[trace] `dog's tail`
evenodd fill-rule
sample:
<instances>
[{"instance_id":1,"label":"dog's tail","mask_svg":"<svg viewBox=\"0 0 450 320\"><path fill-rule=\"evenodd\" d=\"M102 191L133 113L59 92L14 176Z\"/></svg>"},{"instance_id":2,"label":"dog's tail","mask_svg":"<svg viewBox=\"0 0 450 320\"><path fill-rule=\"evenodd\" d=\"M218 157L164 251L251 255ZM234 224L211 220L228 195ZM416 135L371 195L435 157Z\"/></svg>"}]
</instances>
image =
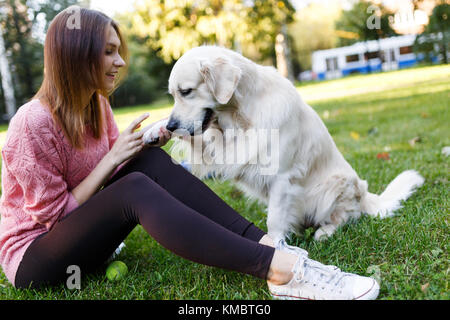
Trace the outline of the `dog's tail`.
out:
<instances>
[{"instance_id":1,"label":"dog's tail","mask_svg":"<svg viewBox=\"0 0 450 320\"><path fill-rule=\"evenodd\" d=\"M373 216L377 216L381 218L392 216L394 212L402 207L401 202L410 197L415 191L418 188L424 183L424 178L414 170L407 170L398 175L387 187L385 191L380 195L373 194L368 192L361 203L363 212Z\"/></svg>"}]
</instances>

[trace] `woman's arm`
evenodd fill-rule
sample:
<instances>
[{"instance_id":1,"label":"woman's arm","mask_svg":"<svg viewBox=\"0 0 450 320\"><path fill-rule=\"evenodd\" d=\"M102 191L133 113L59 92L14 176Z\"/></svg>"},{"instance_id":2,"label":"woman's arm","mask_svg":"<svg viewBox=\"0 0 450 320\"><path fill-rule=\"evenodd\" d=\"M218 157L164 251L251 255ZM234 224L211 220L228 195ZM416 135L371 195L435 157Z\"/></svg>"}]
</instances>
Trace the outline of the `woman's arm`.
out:
<instances>
[{"instance_id":1,"label":"woman's arm","mask_svg":"<svg viewBox=\"0 0 450 320\"><path fill-rule=\"evenodd\" d=\"M119 165L131 158L141 151L144 145L142 138L144 131L134 132L140 125L149 115L146 113L135 119L119 136L111 149L103 158L89 175L76 187L72 190L72 194L80 206L99 190L102 185L107 181L110 176Z\"/></svg>"}]
</instances>

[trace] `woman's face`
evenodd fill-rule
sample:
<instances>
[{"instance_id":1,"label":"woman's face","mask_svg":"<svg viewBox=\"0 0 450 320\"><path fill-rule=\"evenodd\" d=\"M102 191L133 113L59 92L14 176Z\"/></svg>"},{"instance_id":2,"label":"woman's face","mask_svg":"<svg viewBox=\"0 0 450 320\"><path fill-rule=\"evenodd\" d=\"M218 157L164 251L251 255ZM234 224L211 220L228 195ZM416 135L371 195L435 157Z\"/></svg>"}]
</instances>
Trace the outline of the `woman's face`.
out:
<instances>
[{"instance_id":1,"label":"woman's face","mask_svg":"<svg viewBox=\"0 0 450 320\"><path fill-rule=\"evenodd\" d=\"M121 44L120 40L114 28L110 25L107 32L106 43L106 47L104 57L105 83L106 88L108 91L113 89L115 81L118 75L118 70L122 67L126 65L119 53L119 48Z\"/></svg>"}]
</instances>

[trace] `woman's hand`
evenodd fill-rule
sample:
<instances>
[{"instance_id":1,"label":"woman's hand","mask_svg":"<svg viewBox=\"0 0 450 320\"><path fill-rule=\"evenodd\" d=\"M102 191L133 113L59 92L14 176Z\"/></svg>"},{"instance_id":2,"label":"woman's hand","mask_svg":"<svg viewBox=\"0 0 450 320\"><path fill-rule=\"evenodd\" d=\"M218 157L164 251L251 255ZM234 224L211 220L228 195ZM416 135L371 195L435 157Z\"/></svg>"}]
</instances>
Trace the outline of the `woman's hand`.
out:
<instances>
[{"instance_id":1,"label":"woman's hand","mask_svg":"<svg viewBox=\"0 0 450 320\"><path fill-rule=\"evenodd\" d=\"M134 120L131 123L119 136L115 142L112 148L107 155L110 159L115 167L119 166L120 164L136 155L138 153L143 149L144 143L142 138L144 133L143 130L136 132L134 130L140 127L141 122L148 118L149 114L145 113Z\"/></svg>"},{"instance_id":2,"label":"woman's hand","mask_svg":"<svg viewBox=\"0 0 450 320\"><path fill-rule=\"evenodd\" d=\"M131 158L142 150L144 143L142 139L143 131L133 132L140 127L141 122L148 118L149 114L144 114L132 121L132 122L119 136L111 149L84 180L79 183L71 192L78 203L80 205L89 199L92 195L96 193L99 189L108 179L117 167L125 161Z\"/></svg>"}]
</instances>

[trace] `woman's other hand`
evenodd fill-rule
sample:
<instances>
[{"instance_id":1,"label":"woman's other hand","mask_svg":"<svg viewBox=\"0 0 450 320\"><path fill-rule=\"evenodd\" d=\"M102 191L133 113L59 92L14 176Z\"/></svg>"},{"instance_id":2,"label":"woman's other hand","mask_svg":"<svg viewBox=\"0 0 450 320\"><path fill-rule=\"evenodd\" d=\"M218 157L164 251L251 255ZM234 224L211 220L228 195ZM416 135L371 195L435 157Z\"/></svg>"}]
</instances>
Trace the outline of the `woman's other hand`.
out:
<instances>
[{"instance_id":1,"label":"woman's other hand","mask_svg":"<svg viewBox=\"0 0 450 320\"><path fill-rule=\"evenodd\" d=\"M149 117L149 113L145 113L134 120L131 123L120 135L107 155L111 160L115 167L119 166L123 162L133 157L143 149L144 145L143 136L145 131L143 130L135 132L136 129L140 127L141 122L142 122Z\"/></svg>"}]
</instances>

